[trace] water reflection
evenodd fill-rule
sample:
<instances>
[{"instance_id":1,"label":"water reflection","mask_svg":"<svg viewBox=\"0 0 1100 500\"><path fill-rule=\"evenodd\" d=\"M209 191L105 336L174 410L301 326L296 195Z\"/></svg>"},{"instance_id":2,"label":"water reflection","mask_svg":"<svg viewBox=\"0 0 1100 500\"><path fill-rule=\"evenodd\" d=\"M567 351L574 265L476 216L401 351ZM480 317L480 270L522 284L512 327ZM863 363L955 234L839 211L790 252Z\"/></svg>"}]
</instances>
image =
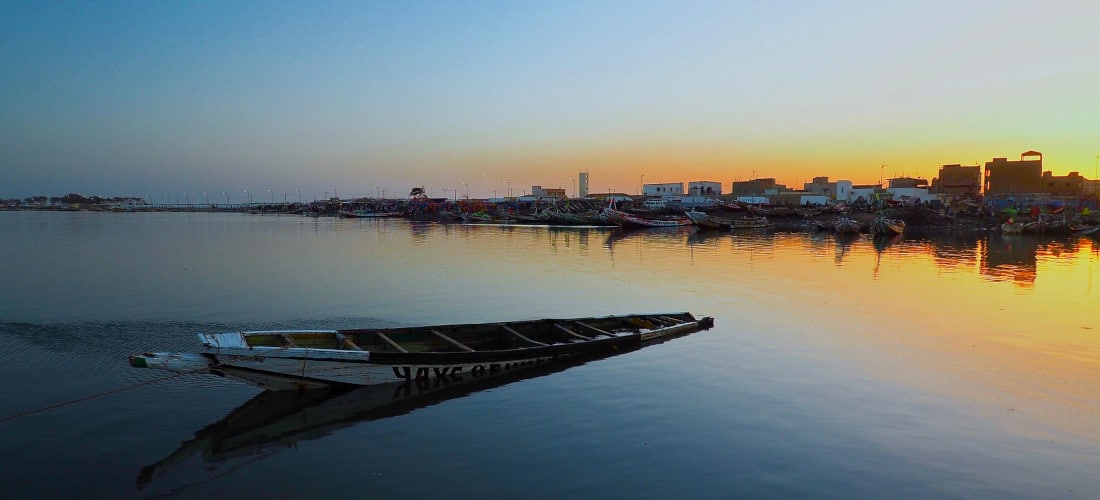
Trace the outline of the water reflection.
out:
<instances>
[{"instance_id":1,"label":"water reflection","mask_svg":"<svg viewBox=\"0 0 1100 500\"><path fill-rule=\"evenodd\" d=\"M672 340L683 335L646 342L640 345L544 366L537 366L520 371L461 383L453 383L446 376L364 387L323 389L303 391L265 391L233 410L220 420L205 427L167 456L141 469L136 480L137 489L142 490L168 471L180 467L197 455L201 457L203 475L212 480L281 450L295 447L299 442L319 439L358 424L407 414L416 410L505 385L558 373L567 369ZM185 486L171 489L178 494Z\"/></svg>"}]
</instances>

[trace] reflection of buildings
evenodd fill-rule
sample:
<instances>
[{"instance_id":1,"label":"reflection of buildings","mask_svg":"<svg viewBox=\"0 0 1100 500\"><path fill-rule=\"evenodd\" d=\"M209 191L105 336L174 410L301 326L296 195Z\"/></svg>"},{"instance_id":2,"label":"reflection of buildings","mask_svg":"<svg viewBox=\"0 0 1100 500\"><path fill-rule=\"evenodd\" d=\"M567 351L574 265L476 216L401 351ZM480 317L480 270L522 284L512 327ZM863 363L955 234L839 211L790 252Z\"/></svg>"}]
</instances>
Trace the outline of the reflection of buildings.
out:
<instances>
[{"instance_id":1,"label":"reflection of buildings","mask_svg":"<svg viewBox=\"0 0 1100 500\"><path fill-rule=\"evenodd\" d=\"M1000 281L1010 280L1020 285L1033 286L1037 273L1037 242L1032 238L1021 236L997 238L991 236L986 242L985 248L981 255L980 270L981 274Z\"/></svg>"}]
</instances>

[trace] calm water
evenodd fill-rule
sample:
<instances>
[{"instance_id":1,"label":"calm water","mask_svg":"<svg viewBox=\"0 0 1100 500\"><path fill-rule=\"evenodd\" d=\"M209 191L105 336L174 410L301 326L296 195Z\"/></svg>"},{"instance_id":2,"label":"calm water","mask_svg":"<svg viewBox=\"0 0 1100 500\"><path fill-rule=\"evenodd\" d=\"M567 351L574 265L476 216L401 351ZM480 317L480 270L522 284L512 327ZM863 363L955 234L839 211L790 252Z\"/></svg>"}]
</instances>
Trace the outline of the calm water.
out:
<instances>
[{"instance_id":1,"label":"calm water","mask_svg":"<svg viewBox=\"0 0 1100 500\"><path fill-rule=\"evenodd\" d=\"M127 214L0 212L0 375L7 381L0 404L0 487L4 498L314 496L557 498L886 497L1093 497L1100 486L1100 244L1088 239L908 235L899 241L839 240L830 235L750 233L746 234L416 224L401 220L349 220L216 214ZM12 415L161 378L166 373L129 368L125 356L148 350L192 350L196 333L239 329L412 325L685 310L715 317L716 328L632 352L473 392L404 399L388 406L395 394L323 394L289 402L217 377L187 375L16 418Z\"/></svg>"}]
</instances>

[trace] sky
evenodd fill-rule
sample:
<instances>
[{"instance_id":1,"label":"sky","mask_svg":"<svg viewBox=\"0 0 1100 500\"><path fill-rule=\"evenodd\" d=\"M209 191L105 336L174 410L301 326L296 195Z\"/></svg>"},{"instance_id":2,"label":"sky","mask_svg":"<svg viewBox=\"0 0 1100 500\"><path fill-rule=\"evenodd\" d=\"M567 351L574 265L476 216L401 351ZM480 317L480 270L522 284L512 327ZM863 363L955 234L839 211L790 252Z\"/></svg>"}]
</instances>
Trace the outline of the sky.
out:
<instances>
[{"instance_id":1,"label":"sky","mask_svg":"<svg viewBox=\"0 0 1100 500\"><path fill-rule=\"evenodd\" d=\"M1100 2L1080 0L758 1L297 1L0 1L0 198L77 194L241 202L383 195L404 197L417 185L436 196L482 197L527 194L533 185L575 191L577 172L588 171L592 192L638 193L641 183L712 181L723 183L770 177L796 188L818 175L863 184L902 175L932 179L942 164L976 164L1033 150L1043 152L1045 170L1094 178L1100 146Z\"/></svg>"}]
</instances>

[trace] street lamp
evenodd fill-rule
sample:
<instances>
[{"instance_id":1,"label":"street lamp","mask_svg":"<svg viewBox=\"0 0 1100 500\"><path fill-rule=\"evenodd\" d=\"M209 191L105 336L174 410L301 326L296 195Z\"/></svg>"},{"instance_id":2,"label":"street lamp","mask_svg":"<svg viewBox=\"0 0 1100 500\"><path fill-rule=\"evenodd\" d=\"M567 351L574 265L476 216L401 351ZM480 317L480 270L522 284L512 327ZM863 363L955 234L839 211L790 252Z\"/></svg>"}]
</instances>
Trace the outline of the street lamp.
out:
<instances>
[{"instance_id":1,"label":"street lamp","mask_svg":"<svg viewBox=\"0 0 1100 500\"><path fill-rule=\"evenodd\" d=\"M880 172L879 187L881 188L882 185L884 180L883 177L883 170L885 166L888 166L888 164L881 164L880 167Z\"/></svg>"},{"instance_id":2,"label":"street lamp","mask_svg":"<svg viewBox=\"0 0 1100 500\"><path fill-rule=\"evenodd\" d=\"M272 189L268 189L270 199L270 203L273 205L274 204L273 191Z\"/></svg>"},{"instance_id":3,"label":"street lamp","mask_svg":"<svg viewBox=\"0 0 1100 500\"><path fill-rule=\"evenodd\" d=\"M251 203L251 198L247 190L243 190L244 194L245 201L247 205L250 205Z\"/></svg>"},{"instance_id":4,"label":"street lamp","mask_svg":"<svg viewBox=\"0 0 1100 500\"><path fill-rule=\"evenodd\" d=\"M509 181L505 180L506 187L507 193L507 198L511 198L511 194L510 185Z\"/></svg>"},{"instance_id":5,"label":"street lamp","mask_svg":"<svg viewBox=\"0 0 1100 500\"><path fill-rule=\"evenodd\" d=\"M208 193L207 192L203 192L205 200L205 204L208 205L210 204L209 199Z\"/></svg>"},{"instance_id":6,"label":"street lamp","mask_svg":"<svg viewBox=\"0 0 1100 500\"><path fill-rule=\"evenodd\" d=\"M639 196L644 195L644 180L645 174L641 174L640 179L640 187Z\"/></svg>"},{"instance_id":7,"label":"street lamp","mask_svg":"<svg viewBox=\"0 0 1100 500\"><path fill-rule=\"evenodd\" d=\"M302 203L301 189L300 188L296 188L296 189L298 196L299 201L298 202L300 206Z\"/></svg>"},{"instance_id":8,"label":"street lamp","mask_svg":"<svg viewBox=\"0 0 1100 500\"><path fill-rule=\"evenodd\" d=\"M573 198L576 198L577 193L576 188L576 183L574 178L570 178L571 183L572 182L574 194L573 193Z\"/></svg>"},{"instance_id":9,"label":"street lamp","mask_svg":"<svg viewBox=\"0 0 1100 500\"><path fill-rule=\"evenodd\" d=\"M228 193L226 192L222 192L222 194L226 196L226 205L228 206L230 203L230 197Z\"/></svg>"},{"instance_id":10,"label":"street lamp","mask_svg":"<svg viewBox=\"0 0 1100 500\"><path fill-rule=\"evenodd\" d=\"M462 184L464 185L465 191L465 198L468 202L469 198L469 192L468 183L464 182Z\"/></svg>"}]
</instances>

